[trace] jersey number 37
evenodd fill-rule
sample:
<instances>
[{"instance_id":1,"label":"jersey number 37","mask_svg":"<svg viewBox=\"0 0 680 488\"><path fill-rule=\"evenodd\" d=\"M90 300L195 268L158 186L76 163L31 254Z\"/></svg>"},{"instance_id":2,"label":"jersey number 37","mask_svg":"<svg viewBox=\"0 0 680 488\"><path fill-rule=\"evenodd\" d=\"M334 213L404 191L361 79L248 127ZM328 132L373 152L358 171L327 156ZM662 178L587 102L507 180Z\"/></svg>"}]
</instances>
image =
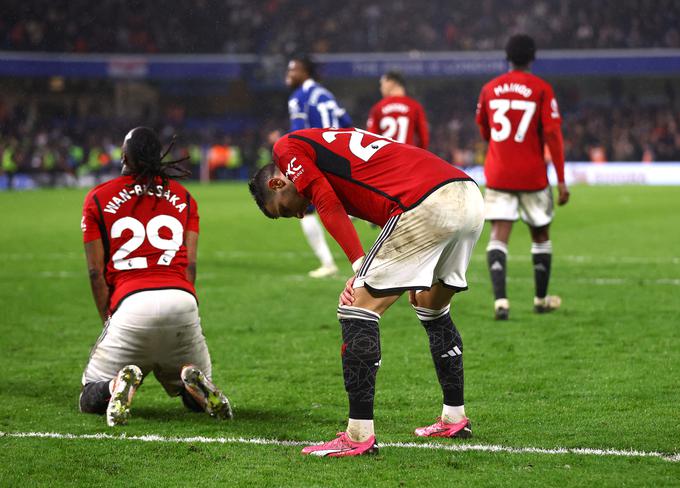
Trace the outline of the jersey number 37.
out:
<instances>
[{"instance_id":1,"label":"jersey number 37","mask_svg":"<svg viewBox=\"0 0 680 488\"><path fill-rule=\"evenodd\" d=\"M536 110L536 103L532 101L523 100L493 99L489 101L489 108L494 111L492 120L494 124L501 125L499 129L491 127L491 138L493 141L500 142L504 141L510 137L512 130L512 125L510 120L507 115L510 110L522 111L522 115L514 136L514 141L519 143L523 142L533 116Z\"/></svg>"}]
</instances>

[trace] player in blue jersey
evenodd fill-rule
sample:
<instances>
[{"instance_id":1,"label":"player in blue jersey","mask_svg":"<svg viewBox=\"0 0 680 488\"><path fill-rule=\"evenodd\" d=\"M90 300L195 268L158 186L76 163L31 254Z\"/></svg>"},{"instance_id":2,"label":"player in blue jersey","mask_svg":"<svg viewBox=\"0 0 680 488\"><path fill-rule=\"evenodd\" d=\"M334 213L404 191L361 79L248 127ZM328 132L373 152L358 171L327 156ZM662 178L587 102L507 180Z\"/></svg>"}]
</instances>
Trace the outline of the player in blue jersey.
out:
<instances>
[{"instance_id":1,"label":"player in blue jersey","mask_svg":"<svg viewBox=\"0 0 680 488\"><path fill-rule=\"evenodd\" d=\"M288 107L290 119L290 131L311 128L346 128L352 126L352 121L344 108L339 105L332 93L315 81L315 64L305 56L294 56L289 61L286 77L286 85L294 90L288 101ZM314 252L321 262L320 268L308 272L311 277L319 278L334 275L338 270L325 238L323 228L311 209L301 221L303 231Z\"/></svg>"}]
</instances>

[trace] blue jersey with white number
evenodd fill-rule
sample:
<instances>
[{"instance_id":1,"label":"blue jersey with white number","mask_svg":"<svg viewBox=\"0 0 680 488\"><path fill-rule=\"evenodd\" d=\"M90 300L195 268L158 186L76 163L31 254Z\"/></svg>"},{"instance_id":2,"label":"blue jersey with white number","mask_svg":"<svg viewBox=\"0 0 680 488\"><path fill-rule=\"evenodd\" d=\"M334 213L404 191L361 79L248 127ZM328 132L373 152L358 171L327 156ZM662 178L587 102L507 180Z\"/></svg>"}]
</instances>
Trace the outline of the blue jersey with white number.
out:
<instances>
[{"instance_id":1,"label":"blue jersey with white number","mask_svg":"<svg viewBox=\"0 0 680 488\"><path fill-rule=\"evenodd\" d=\"M288 105L290 120L290 132L308 128L346 128L352 126L352 121L344 108L339 105L332 93L312 79L307 79L301 87L295 90L288 100Z\"/></svg>"}]
</instances>

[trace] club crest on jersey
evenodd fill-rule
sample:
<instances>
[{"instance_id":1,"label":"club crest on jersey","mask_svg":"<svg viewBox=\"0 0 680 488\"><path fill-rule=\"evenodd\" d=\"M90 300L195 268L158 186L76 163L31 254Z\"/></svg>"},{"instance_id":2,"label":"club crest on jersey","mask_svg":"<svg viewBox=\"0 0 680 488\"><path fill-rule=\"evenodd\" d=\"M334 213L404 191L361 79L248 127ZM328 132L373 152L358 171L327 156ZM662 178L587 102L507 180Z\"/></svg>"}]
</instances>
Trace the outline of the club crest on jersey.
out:
<instances>
[{"instance_id":1,"label":"club crest on jersey","mask_svg":"<svg viewBox=\"0 0 680 488\"><path fill-rule=\"evenodd\" d=\"M294 182L303 172L303 168L301 164L295 165L296 158L294 157L288 164L287 169L284 175L289 179Z\"/></svg>"}]
</instances>

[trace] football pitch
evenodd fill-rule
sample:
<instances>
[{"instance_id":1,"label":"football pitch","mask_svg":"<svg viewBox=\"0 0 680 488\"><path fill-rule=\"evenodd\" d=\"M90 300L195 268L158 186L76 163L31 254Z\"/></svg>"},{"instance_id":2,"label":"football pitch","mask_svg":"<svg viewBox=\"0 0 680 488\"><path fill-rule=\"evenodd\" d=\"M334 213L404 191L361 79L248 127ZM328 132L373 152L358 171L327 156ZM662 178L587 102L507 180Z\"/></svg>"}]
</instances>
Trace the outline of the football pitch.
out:
<instances>
[{"instance_id":1,"label":"football pitch","mask_svg":"<svg viewBox=\"0 0 680 488\"><path fill-rule=\"evenodd\" d=\"M260 215L243 184L189 185L199 205L201 228L197 284L203 326L213 360L213 377L233 402L235 418L225 423L185 410L178 398L168 398L153 377L147 378L135 397L128 426L108 429L102 417L77 413L81 373L101 328L90 292L79 225L84 190L49 190L0 194L3 219L0 242L0 486L72 485L177 486L199 485L258 486L680 486L680 189L667 187L573 187L571 204L558 210L552 230L554 253L551 292L563 296L563 309L541 317L532 312L533 280L526 227L516 225L510 244L508 292L512 305L510 322L495 322L484 250L489 233L486 227L468 271L470 290L455 297L451 311L465 342L466 410L473 423L474 438L423 441L412 436L413 428L431 423L440 412L441 398L424 332L404 296L381 319L383 359L377 385L376 428L381 450L377 457L322 459L300 456L301 442L328 440L344 428L347 411L340 360L340 331L335 315L337 297L351 271L337 244L331 244L343 274L335 278L311 280L305 274L317 264L295 220L271 221ZM367 248L378 233L363 222L355 222Z\"/></svg>"}]
</instances>

